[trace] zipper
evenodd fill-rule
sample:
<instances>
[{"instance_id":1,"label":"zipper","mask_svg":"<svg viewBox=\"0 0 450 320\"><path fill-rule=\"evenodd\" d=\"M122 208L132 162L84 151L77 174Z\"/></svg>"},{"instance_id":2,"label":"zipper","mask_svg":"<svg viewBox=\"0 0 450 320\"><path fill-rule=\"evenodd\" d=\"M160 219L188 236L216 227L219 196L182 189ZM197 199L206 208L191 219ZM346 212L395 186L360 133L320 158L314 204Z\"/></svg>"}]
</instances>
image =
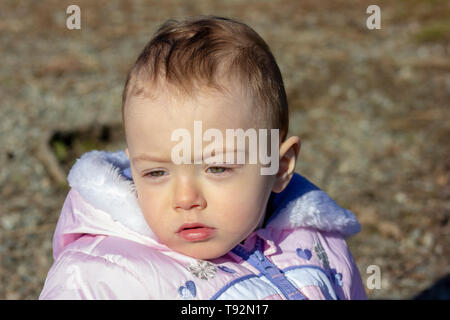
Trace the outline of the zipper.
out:
<instances>
[{"instance_id":1,"label":"zipper","mask_svg":"<svg viewBox=\"0 0 450 320\"><path fill-rule=\"evenodd\" d=\"M306 300L307 298L285 277L284 272L271 262L263 253L263 249L264 243L262 239L258 237L256 240L255 248L251 252L247 252L242 246L238 245L232 251L238 255L255 268L264 276L284 295L287 300Z\"/></svg>"}]
</instances>

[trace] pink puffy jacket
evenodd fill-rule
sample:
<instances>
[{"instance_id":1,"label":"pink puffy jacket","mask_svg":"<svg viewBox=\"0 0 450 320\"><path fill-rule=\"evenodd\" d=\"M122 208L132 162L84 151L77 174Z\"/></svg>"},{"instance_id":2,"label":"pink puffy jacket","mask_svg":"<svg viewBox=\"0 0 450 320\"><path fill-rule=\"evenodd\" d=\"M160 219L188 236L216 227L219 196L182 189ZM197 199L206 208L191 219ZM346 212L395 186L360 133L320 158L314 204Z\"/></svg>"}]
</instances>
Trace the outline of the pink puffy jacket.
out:
<instances>
[{"instance_id":1,"label":"pink puffy jacket","mask_svg":"<svg viewBox=\"0 0 450 320\"><path fill-rule=\"evenodd\" d=\"M273 214L264 227L253 232L245 242L219 258L205 261L195 259L173 251L160 243L146 223L138 205L133 182L129 174L129 162L124 151L112 152L93 151L85 154L75 163L68 176L71 189L66 198L53 239L53 250L54 262L47 277L39 299L256 299L367 299L360 275L344 238L359 232L360 226L354 215L349 211L342 208L325 193L297 173L283 192L271 195L267 210Z\"/></svg>"}]
</instances>

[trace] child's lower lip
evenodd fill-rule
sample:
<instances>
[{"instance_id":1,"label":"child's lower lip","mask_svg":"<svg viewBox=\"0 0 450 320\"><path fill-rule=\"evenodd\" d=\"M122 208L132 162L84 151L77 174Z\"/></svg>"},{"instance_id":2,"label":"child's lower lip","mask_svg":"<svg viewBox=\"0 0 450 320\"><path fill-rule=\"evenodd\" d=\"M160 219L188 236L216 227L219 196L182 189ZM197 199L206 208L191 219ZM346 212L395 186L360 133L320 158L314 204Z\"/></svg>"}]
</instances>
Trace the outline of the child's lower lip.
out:
<instances>
[{"instance_id":1,"label":"child's lower lip","mask_svg":"<svg viewBox=\"0 0 450 320\"><path fill-rule=\"evenodd\" d=\"M203 227L201 228L185 229L181 231L178 233L181 237L187 241L199 241L207 239L214 235L215 231L215 229L213 228L209 228Z\"/></svg>"}]
</instances>

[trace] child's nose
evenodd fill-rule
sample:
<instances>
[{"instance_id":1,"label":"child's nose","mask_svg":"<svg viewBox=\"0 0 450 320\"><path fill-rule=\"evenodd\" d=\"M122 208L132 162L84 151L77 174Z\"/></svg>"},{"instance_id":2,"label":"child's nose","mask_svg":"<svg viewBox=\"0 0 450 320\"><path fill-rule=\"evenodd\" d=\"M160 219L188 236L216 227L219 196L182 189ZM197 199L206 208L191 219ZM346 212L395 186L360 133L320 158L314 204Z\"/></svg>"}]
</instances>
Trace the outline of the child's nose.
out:
<instances>
[{"instance_id":1,"label":"child's nose","mask_svg":"<svg viewBox=\"0 0 450 320\"><path fill-rule=\"evenodd\" d=\"M173 202L174 209L178 209L189 210L193 208L202 209L206 207L206 201L199 187L196 182L191 179L184 179L184 180L176 182L174 197Z\"/></svg>"}]
</instances>

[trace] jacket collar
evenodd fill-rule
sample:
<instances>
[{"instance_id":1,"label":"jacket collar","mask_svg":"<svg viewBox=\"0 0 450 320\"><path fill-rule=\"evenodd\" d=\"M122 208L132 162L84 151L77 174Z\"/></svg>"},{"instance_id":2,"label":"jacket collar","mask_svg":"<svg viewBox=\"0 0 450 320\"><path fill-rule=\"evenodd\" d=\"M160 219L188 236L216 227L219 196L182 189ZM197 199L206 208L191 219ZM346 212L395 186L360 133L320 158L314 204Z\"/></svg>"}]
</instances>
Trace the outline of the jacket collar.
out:
<instances>
[{"instance_id":1,"label":"jacket collar","mask_svg":"<svg viewBox=\"0 0 450 320\"><path fill-rule=\"evenodd\" d=\"M131 178L129 170L129 161L124 151L109 152L93 150L84 154L75 162L68 176L69 185L80 193L82 197L94 207L105 212L111 216L113 220L140 234L154 238L155 236L145 221L137 201L135 186ZM278 194L272 193L269 200L267 211L271 216L264 228L285 229L291 229L299 227L311 227L323 231L334 231L340 233L343 237L348 237L359 232L361 227L353 213L341 207L329 196L301 175L295 173L285 190Z\"/></svg>"}]
</instances>

